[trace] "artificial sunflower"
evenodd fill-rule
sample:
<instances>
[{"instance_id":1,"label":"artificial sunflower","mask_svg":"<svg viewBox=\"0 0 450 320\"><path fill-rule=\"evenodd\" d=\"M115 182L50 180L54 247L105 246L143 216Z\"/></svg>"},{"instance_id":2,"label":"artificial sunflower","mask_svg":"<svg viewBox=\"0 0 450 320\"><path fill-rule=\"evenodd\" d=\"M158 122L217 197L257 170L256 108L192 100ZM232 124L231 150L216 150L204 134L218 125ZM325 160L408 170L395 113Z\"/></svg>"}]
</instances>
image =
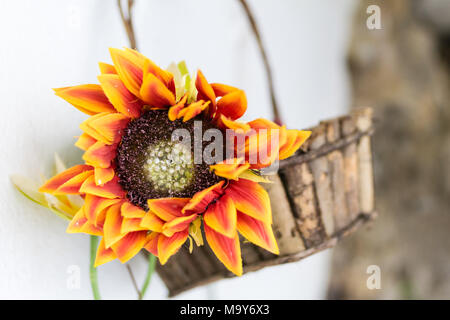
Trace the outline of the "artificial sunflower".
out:
<instances>
[{"instance_id":1,"label":"artificial sunflower","mask_svg":"<svg viewBox=\"0 0 450 320\"><path fill-rule=\"evenodd\" d=\"M278 159L284 159L292 155L310 135L309 131L289 130L263 118L246 123L237 121L246 111L247 101L243 91L231 86L208 82L200 70L194 78L190 76L184 64L172 65L165 71L134 49L110 49L113 65L100 62L99 84L89 84L55 89L56 94L90 116L80 127L83 132L74 145L85 151L83 157L85 164L77 165L58 174L49 180L40 188L40 192L56 195L80 195L85 202L72 219L67 229L69 233L85 233L102 237L97 253L95 267L118 258L123 264L144 248L159 258L162 265L188 240L202 246L204 234L209 245L220 261L237 276L243 274L239 238L239 233L249 241L275 254L279 253L272 229L272 217L269 196L258 182L263 180L257 172ZM224 149L231 158L211 164L193 159L195 145L173 142L172 133L179 128L193 134L198 121L202 130L215 129L221 132L232 130L237 138L244 137L242 148L234 146L231 153ZM263 147L269 150L263 155L254 153ZM201 149L207 145L202 141ZM271 139L276 134L277 140Z\"/></svg>"}]
</instances>

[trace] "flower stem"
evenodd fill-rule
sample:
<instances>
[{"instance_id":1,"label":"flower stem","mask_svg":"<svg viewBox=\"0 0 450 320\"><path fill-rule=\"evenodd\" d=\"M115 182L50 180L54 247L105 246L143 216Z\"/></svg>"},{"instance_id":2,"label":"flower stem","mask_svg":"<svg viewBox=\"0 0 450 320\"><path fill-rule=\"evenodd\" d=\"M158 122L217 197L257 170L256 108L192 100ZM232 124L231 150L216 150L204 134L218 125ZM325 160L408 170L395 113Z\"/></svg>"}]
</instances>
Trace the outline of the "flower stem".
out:
<instances>
[{"instance_id":1,"label":"flower stem","mask_svg":"<svg viewBox=\"0 0 450 320\"><path fill-rule=\"evenodd\" d=\"M148 268L146 278L140 294L139 298L141 301L144 297L150 283L151 278L153 273L155 269L156 261L156 257L152 254L149 253L149 257Z\"/></svg>"},{"instance_id":2,"label":"flower stem","mask_svg":"<svg viewBox=\"0 0 450 320\"><path fill-rule=\"evenodd\" d=\"M98 281L97 270L94 266L96 257L96 253L98 244L98 237L96 236L92 236L91 234L90 239L90 268L89 266L90 274L90 279L93 296L95 300L101 300L101 298L98 285Z\"/></svg>"}]
</instances>

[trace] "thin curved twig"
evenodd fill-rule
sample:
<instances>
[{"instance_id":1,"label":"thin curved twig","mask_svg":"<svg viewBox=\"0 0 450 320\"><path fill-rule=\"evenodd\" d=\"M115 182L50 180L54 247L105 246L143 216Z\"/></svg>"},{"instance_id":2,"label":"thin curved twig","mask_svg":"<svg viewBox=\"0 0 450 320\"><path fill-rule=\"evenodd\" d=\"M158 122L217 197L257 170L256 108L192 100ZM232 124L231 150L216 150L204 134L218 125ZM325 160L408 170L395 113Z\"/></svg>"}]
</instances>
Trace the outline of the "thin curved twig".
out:
<instances>
[{"instance_id":1,"label":"thin curved twig","mask_svg":"<svg viewBox=\"0 0 450 320\"><path fill-rule=\"evenodd\" d=\"M117 0L117 2L119 9L120 15L124 26L129 40L130 47L134 49L138 48L137 47L132 20L132 9L134 2L133 0L127 0L127 15L125 15L122 5L122 1L121 0Z\"/></svg>"},{"instance_id":2,"label":"thin curved twig","mask_svg":"<svg viewBox=\"0 0 450 320\"><path fill-rule=\"evenodd\" d=\"M273 79L272 70L269 63L265 48L263 44L259 30L256 22L252 12L248 5L246 0L239 0L243 7L248 19L255 37L257 41L258 45L263 61L266 71L267 79L269 87L271 99L272 109L274 121L279 124L282 124L281 115L278 106L273 83Z\"/></svg>"},{"instance_id":3,"label":"thin curved twig","mask_svg":"<svg viewBox=\"0 0 450 320\"><path fill-rule=\"evenodd\" d=\"M140 291L135 278L132 270L130 265L128 264L126 264L126 267L130 276L131 279L134 287L138 296L139 301L140 300L142 299L142 295L141 291Z\"/></svg>"}]
</instances>

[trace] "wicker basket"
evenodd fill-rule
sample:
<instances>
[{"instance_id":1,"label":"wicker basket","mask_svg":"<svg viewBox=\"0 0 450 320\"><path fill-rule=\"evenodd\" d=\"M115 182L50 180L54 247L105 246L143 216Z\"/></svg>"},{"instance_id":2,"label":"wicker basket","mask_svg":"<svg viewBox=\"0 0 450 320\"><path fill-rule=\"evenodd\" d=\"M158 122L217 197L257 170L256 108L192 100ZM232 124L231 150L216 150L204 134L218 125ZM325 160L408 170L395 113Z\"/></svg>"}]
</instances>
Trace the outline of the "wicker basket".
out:
<instances>
[{"instance_id":1,"label":"wicker basket","mask_svg":"<svg viewBox=\"0 0 450 320\"><path fill-rule=\"evenodd\" d=\"M375 217L374 204L373 172L371 148L372 122L372 110L367 108L356 110L350 115L323 122L312 129L312 136L296 155L281 162L278 174L272 177L274 184L264 184L271 198L274 231L280 250L280 256L274 255L247 242L241 242L244 273L258 270L267 266L297 261L310 255L335 245L340 238L354 231L366 222ZM233 276L217 259L206 243L204 247L196 247L191 255L185 246L163 266L158 266L157 271L169 290L169 295L173 296L189 289L228 277Z\"/></svg>"}]
</instances>

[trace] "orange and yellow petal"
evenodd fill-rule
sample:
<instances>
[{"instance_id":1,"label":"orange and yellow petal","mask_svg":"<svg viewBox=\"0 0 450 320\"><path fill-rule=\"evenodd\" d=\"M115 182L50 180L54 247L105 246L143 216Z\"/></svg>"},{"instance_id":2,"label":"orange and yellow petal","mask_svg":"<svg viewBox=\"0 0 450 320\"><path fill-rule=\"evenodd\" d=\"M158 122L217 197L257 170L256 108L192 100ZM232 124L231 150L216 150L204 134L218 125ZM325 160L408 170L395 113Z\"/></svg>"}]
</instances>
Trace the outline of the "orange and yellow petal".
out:
<instances>
[{"instance_id":1,"label":"orange and yellow petal","mask_svg":"<svg viewBox=\"0 0 450 320\"><path fill-rule=\"evenodd\" d=\"M68 226L66 230L67 233L78 233L82 232L81 229L86 222L88 221L85 215L84 209L82 208L81 207L72 219Z\"/></svg>"},{"instance_id":2,"label":"orange and yellow petal","mask_svg":"<svg viewBox=\"0 0 450 320\"><path fill-rule=\"evenodd\" d=\"M257 183L249 180L240 179L237 181L231 181L226 190L226 194L232 198L237 210L242 212L256 219L269 224L272 224L272 215L269 195L265 189Z\"/></svg>"},{"instance_id":3,"label":"orange and yellow petal","mask_svg":"<svg viewBox=\"0 0 450 320\"><path fill-rule=\"evenodd\" d=\"M88 84L86 85L81 85L69 87L61 88L54 89L56 95L62 98L83 112L87 114L92 115L99 113L106 112L114 112L114 108L105 95L100 85L94 84Z\"/></svg>"},{"instance_id":4,"label":"orange and yellow petal","mask_svg":"<svg viewBox=\"0 0 450 320\"><path fill-rule=\"evenodd\" d=\"M97 250L96 259L94 265L95 268L106 263L111 261L117 258L116 254L114 252L111 248L107 248L106 249L105 244L103 237L100 242Z\"/></svg>"},{"instance_id":5,"label":"orange and yellow petal","mask_svg":"<svg viewBox=\"0 0 450 320\"><path fill-rule=\"evenodd\" d=\"M121 213L123 217L128 218L143 218L146 214L146 212L142 209L141 208L134 205L127 201L125 201L122 205L121 209Z\"/></svg>"},{"instance_id":6,"label":"orange and yellow petal","mask_svg":"<svg viewBox=\"0 0 450 320\"><path fill-rule=\"evenodd\" d=\"M226 160L220 163L210 166L211 171L218 176L223 177L227 179L234 180L238 180L239 176L250 167L250 164L244 163L243 159L233 159L231 160Z\"/></svg>"},{"instance_id":7,"label":"orange and yellow petal","mask_svg":"<svg viewBox=\"0 0 450 320\"><path fill-rule=\"evenodd\" d=\"M94 171L95 183L99 186L103 185L113 179L115 175L115 172L113 167L103 168L99 167L95 167Z\"/></svg>"},{"instance_id":8,"label":"orange and yellow petal","mask_svg":"<svg viewBox=\"0 0 450 320\"><path fill-rule=\"evenodd\" d=\"M70 168L58 174L47 181L44 185L39 188L39 192L48 193L52 194L62 185L78 175L83 173L87 171L92 171L94 167L87 165L77 165Z\"/></svg>"},{"instance_id":9,"label":"orange and yellow petal","mask_svg":"<svg viewBox=\"0 0 450 320\"><path fill-rule=\"evenodd\" d=\"M106 144L110 143L109 142L107 138L103 136L93 128L90 125L91 122L108 114L110 113L103 112L105 113L100 113L90 117L81 123L79 127L83 132L91 137L97 141L101 141L105 143Z\"/></svg>"},{"instance_id":10,"label":"orange and yellow petal","mask_svg":"<svg viewBox=\"0 0 450 320\"><path fill-rule=\"evenodd\" d=\"M121 228L123 219L120 212L121 204L117 204L113 205L107 210L106 217L103 227L105 244L105 247L108 248L115 243L121 239L126 235L121 232Z\"/></svg>"},{"instance_id":11,"label":"orange and yellow petal","mask_svg":"<svg viewBox=\"0 0 450 320\"><path fill-rule=\"evenodd\" d=\"M59 187L53 194L55 195L76 194L80 194L80 190L82 185L83 185L86 180L93 176L94 172L93 170L89 170L91 171L87 171L83 172L72 178Z\"/></svg>"},{"instance_id":12,"label":"orange and yellow petal","mask_svg":"<svg viewBox=\"0 0 450 320\"><path fill-rule=\"evenodd\" d=\"M144 59L142 55L138 54L134 51L130 50L123 50L112 48L110 48L110 54L115 68L121 80L127 89L137 97L139 97L139 92L142 84L143 74Z\"/></svg>"},{"instance_id":13,"label":"orange and yellow petal","mask_svg":"<svg viewBox=\"0 0 450 320\"><path fill-rule=\"evenodd\" d=\"M102 227L98 227L89 222L85 214L84 208L80 208L79 210L72 219L68 226L66 230L67 233L84 233L92 235L100 236L104 234L103 233Z\"/></svg>"},{"instance_id":14,"label":"orange and yellow petal","mask_svg":"<svg viewBox=\"0 0 450 320\"><path fill-rule=\"evenodd\" d=\"M207 101L211 101L210 111L209 112L210 116L214 115L214 114L216 110L216 96L212 87L208 82L201 71L199 69L197 72L197 77L195 83L196 87L198 91L198 100L202 99L203 100Z\"/></svg>"},{"instance_id":15,"label":"orange and yellow petal","mask_svg":"<svg viewBox=\"0 0 450 320\"><path fill-rule=\"evenodd\" d=\"M172 121L174 121L179 118L178 117L179 112L184 108L188 97L188 94L185 94L180 100L178 103L173 106L169 108L168 115L169 120Z\"/></svg>"},{"instance_id":16,"label":"orange and yellow petal","mask_svg":"<svg viewBox=\"0 0 450 320\"><path fill-rule=\"evenodd\" d=\"M197 214L194 214L190 215L178 217L168 222L167 222L163 225L162 232L166 237L170 237L174 235L176 233L181 231L188 230L189 226L198 216Z\"/></svg>"},{"instance_id":17,"label":"orange and yellow petal","mask_svg":"<svg viewBox=\"0 0 450 320\"><path fill-rule=\"evenodd\" d=\"M152 254L158 257L158 243L159 237L161 234L157 232L152 232L146 236L148 237L147 238L146 243L144 246L145 249Z\"/></svg>"},{"instance_id":18,"label":"orange and yellow petal","mask_svg":"<svg viewBox=\"0 0 450 320\"><path fill-rule=\"evenodd\" d=\"M119 141L123 133L123 131L129 123L129 117L124 115L120 113L109 113L111 114L106 114L102 117L98 117L89 122L89 126L103 136L107 140L110 145Z\"/></svg>"},{"instance_id":19,"label":"orange and yellow petal","mask_svg":"<svg viewBox=\"0 0 450 320\"><path fill-rule=\"evenodd\" d=\"M98 236L103 236L103 227L99 225L95 225L88 220L85 224L81 227L80 232L82 232L86 234Z\"/></svg>"},{"instance_id":20,"label":"orange and yellow petal","mask_svg":"<svg viewBox=\"0 0 450 320\"><path fill-rule=\"evenodd\" d=\"M163 226L166 223L156 215L150 211L148 211L142 219L140 225L140 226L152 231L158 232L162 232Z\"/></svg>"},{"instance_id":21,"label":"orange and yellow petal","mask_svg":"<svg viewBox=\"0 0 450 320\"><path fill-rule=\"evenodd\" d=\"M236 233L236 229L237 217L236 208L233 201L229 196L223 195L220 199L213 204L209 206L204 215L204 221L209 227L213 229L217 232L223 235L228 237L233 238Z\"/></svg>"},{"instance_id":22,"label":"orange and yellow petal","mask_svg":"<svg viewBox=\"0 0 450 320\"><path fill-rule=\"evenodd\" d=\"M103 142L99 141L93 145L83 154L82 159L87 163L93 166L101 168L106 169L111 167L112 162L116 156L117 144L112 145L108 145ZM98 185L97 179L96 182Z\"/></svg>"},{"instance_id":23,"label":"orange and yellow petal","mask_svg":"<svg viewBox=\"0 0 450 320\"><path fill-rule=\"evenodd\" d=\"M219 198L222 193L224 192L222 188L224 181L221 181L216 184L208 188L198 192L192 197L182 210L183 213L203 213L208 205L213 201Z\"/></svg>"},{"instance_id":24,"label":"orange and yellow petal","mask_svg":"<svg viewBox=\"0 0 450 320\"><path fill-rule=\"evenodd\" d=\"M232 120L240 119L245 112L247 108L247 101L245 93L241 90L238 90L227 94L220 99L217 103L217 113L224 115Z\"/></svg>"},{"instance_id":25,"label":"orange and yellow petal","mask_svg":"<svg viewBox=\"0 0 450 320\"><path fill-rule=\"evenodd\" d=\"M108 199L88 194L85 197L84 209L85 213L88 220L95 225L98 225L101 219L100 216L107 208L120 202L120 199Z\"/></svg>"},{"instance_id":26,"label":"orange and yellow petal","mask_svg":"<svg viewBox=\"0 0 450 320\"><path fill-rule=\"evenodd\" d=\"M238 211L237 214L237 228L240 233L249 241L275 254L279 254L279 249L275 237L273 233L272 226L269 224L253 218L243 213Z\"/></svg>"},{"instance_id":27,"label":"orange and yellow petal","mask_svg":"<svg viewBox=\"0 0 450 320\"><path fill-rule=\"evenodd\" d=\"M280 160L286 159L287 158L293 155L310 136L311 135L311 131L306 131L298 130L290 129L292 130L287 130L287 142L280 148L279 155Z\"/></svg>"},{"instance_id":28,"label":"orange and yellow petal","mask_svg":"<svg viewBox=\"0 0 450 320\"><path fill-rule=\"evenodd\" d=\"M143 105L142 101L129 91L117 74L103 74L97 77L105 94L108 98L111 103L117 111L127 116L132 118L136 118L140 115Z\"/></svg>"},{"instance_id":29,"label":"orange and yellow petal","mask_svg":"<svg viewBox=\"0 0 450 320\"><path fill-rule=\"evenodd\" d=\"M145 79L148 73L149 74L150 73L157 77L172 93L175 93L175 86L174 79L173 75L169 72L162 69L154 63L154 62L147 58L145 58L145 60L143 70L143 78Z\"/></svg>"},{"instance_id":30,"label":"orange and yellow petal","mask_svg":"<svg viewBox=\"0 0 450 320\"><path fill-rule=\"evenodd\" d=\"M252 128L246 123L232 120L228 118L222 114L218 120L218 124L220 128L234 130L236 133L243 134L247 133Z\"/></svg>"},{"instance_id":31,"label":"orange and yellow petal","mask_svg":"<svg viewBox=\"0 0 450 320\"><path fill-rule=\"evenodd\" d=\"M98 186L95 184L95 180L94 176L90 176L83 184L80 189L80 192L83 193L94 195L105 198L111 199L120 198L124 198L126 194L118 182L118 176L114 177L111 181L107 183L102 186Z\"/></svg>"},{"instance_id":32,"label":"orange and yellow petal","mask_svg":"<svg viewBox=\"0 0 450 320\"><path fill-rule=\"evenodd\" d=\"M75 143L75 146L85 151L91 147L91 146L97 142L98 141L86 133L82 133L81 136L80 135Z\"/></svg>"},{"instance_id":33,"label":"orange and yellow petal","mask_svg":"<svg viewBox=\"0 0 450 320\"><path fill-rule=\"evenodd\" d=\"M185 231L178 232L174 234L170 237L166 237L164 234L160 234L158 238L158 257L161 265L164 265L172 255L176 253L185 242L187 239L189 234L188 230L183 230Z\"/></svg>"},{"instance_id":34,"label":"orange and yellow petal","mask_svg":"<svg viewBox=\"0 0 450 320\"><path fill-rule=\"evenodd\" d=\"M141 226L141 224L142 218L123 218L121 229L121 233L126 233L138 231L149 230L146 228Z\"/></svg>"},{"instance_id":35,"label":"orange and yellow petal","mask_svg":"<svg viewBox=\"0 0 450 320\"><path fill-rule=\"evenodd\" d=\"M152 73L148 73L144 80L141 88L140 93L142 100L152 107L160 108L163 107L167 107L175 105L175 96L173 92L166 87L164 83L160 80Z\"/></svg>"},{"instance_id":36,"label":"orange and yellow petal","mask_svg":"<svg viewBox=\"0 0 450 320\"><path fill-rule=\"evenodd\" d=\"M114 66L110 64L102 62L99 62L99 67L101 75L102 74L117 74L116 70Z\"/></svg>"},{"instance_id":37,"label":"orange and yellow petal","mask_svg":"<svg viewBox=\"0 0 450 320\"><path fill-rule=\"evenodd\" d=\"M202 100L201 100L191 104L180 111L178 117L183 117L183 122L186 122L192 119L201 113L209 106L210 102L210 101L206 102L206 103Z\"/></svg>"},{"instance_id":38,"label":"orange and yellow petal","mask_svg":"<svg viewBox=\"0 0 450 320\"><path fill-rule=\"evenodd\" d=\"M226 95L227 94L237 91L241 90L237 88L229 85L218 83L211 83L211 87L212 87L216 97L221 97Z\"/></svg>"},{"instance_id":39,"label":"orange and yellow petal","mask_svg":"<svg viewBox=\"0 0 450 320\"><path fill-rule=\"evenodd\" d=\"M182 212L183 207L189 202L190 198L162 198L158 199L152 199L148 200L148 205L149 209L161 219L165 221L170 221L178 217L183 215Z\"/></svg>"},{"instance_id":40,"label":"orange and yellow petal","mask_svg":"<svg viewBox=\"0 0 450 320\"><path fill-rule=\"evenodd\" d=\"M125 263L135 256L144 246L147 240L146 239L147 231L137 231L128 233L122 238L111 246L112 249L121 263Z\"/></svg>"},{"instance_id":41,"label":"orange and yellow petal","mask_svg":"<svg viewBox=\"0 0 450 320\"><path fill-rule=\"evenodd\" d=\"M239 237L236 231L234 237L230 238L223 235L217 232L206 224L204 226L206 239L209 245L217 257L225 266L229 270L235 274L241 276L243 272L242 264L241 251L240 246Z\"/></svg>"}]
</instances>

